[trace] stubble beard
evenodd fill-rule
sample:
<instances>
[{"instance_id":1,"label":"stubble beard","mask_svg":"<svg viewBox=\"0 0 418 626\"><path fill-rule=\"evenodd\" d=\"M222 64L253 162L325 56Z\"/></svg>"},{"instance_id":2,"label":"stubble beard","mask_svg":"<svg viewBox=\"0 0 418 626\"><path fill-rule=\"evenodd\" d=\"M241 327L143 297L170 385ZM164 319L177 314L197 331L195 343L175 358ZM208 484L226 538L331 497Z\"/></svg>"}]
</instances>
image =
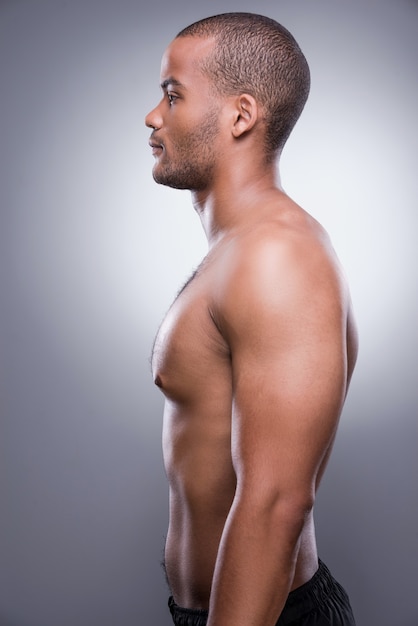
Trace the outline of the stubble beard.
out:
<instances>
[{"instance_id":1,"label":"stubble beard","mask_svg":"<svg viewBox=\"0 0 418 626\"><path fill-rule=\"evenodd\" d=\"M213 149L213 142L218 130L217 119L217 112L213 111L206 119L204 123L199 125L196 129L191 131L182 140L172 140L170 147L171 157L165 152L165 148L153 170L153 177L156 183L179 189L197 191L203 191L211 184L215 163L215 155Z\"/></svg>"}]
</instances>

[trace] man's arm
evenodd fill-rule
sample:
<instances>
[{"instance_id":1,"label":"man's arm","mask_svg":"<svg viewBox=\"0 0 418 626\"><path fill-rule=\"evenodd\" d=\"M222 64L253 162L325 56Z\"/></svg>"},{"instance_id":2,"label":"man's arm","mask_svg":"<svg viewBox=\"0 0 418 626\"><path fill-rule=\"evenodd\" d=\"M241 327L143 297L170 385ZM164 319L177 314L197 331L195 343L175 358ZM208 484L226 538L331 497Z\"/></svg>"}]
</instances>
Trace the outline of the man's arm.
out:
<instances>
[{"instance_id":1,"label":"man's arm","mask_svg":"<svg viewBox=\"0 0 418 626\"><path fill-rule=\"evenodd\" d=\"M237 479L236 494L224 530L218 553L211 595L208 626L273 626L281 612L293 581L301 531L313 507L318 474L333 440L347 385L346 344L346 295L343 291L339 274L330 252L317 242L279 243L273 236L231 253L216 309L219 326L231 349L233 395L232 418L232 457Z\"/></svg>"}]
</instances>

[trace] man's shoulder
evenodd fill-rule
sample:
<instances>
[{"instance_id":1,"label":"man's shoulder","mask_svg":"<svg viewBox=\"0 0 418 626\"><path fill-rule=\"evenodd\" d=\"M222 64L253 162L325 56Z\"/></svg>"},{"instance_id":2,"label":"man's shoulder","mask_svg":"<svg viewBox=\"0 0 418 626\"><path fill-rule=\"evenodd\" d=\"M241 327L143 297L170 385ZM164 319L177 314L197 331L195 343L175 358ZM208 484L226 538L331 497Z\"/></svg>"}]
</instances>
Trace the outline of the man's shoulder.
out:
<instances>
[{"instance_id":1,"label":"man's shoulder","mask_svg":"<svg viewBox=\"0 0 418 626\"><path fill-rule=\"evenodd\" d=\"M258 283L264 279L281 281L285 278L316 274L326 272L339 273L339 263L330 239L324 228L313 217L301 210L289 210L268 219L261 219L247 229L243 229L228 243L222 256L222 282L228 283L228 289L234 284L239 286L242 280L249 285L252 280Z\"/></svg>"},{"instance_id":2,"label":"man's shoulder","mask_svg":"<svg viewBox=\"0 0 418 626\"><path fill-rule=\"evenodd\" d=\"M217 273L214 310L218 311L219 319L242 319L245 325L260 317L275 319L281 315L292 315L315 308L317 312L326 309L343 310L348 303L348 289L338 260L328 235L321 225L303 211L281 215L275 219L261 220L250 229L243 230L226 246L220 262L221 270Z\"/></svg>"}]
</instances>

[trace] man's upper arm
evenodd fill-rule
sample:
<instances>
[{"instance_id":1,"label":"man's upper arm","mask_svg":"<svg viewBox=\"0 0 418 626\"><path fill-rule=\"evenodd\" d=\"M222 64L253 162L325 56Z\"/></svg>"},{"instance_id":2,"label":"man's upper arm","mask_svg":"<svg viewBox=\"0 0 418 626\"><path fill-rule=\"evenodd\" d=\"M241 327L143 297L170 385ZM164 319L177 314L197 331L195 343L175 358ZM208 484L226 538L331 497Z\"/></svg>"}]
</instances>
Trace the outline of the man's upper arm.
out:
<instances>
[{"instance_id":1,"label":"man's upper arm","mask_svg":"<svg viewBox=\"0 0 418 626\"><path fill-rule=\"evenodd\" d=\"M295 245L278 243L273 238L233 254L221 293L219 306L221 327L231 351L233 396L232 417L232 453L239 486L247 486L252 498L263 497L302 502L313 500L317 473L332 441L346 391L346 315L340 277L327 252L317 244L302 253Z\"/></svg>"}]
</instances>

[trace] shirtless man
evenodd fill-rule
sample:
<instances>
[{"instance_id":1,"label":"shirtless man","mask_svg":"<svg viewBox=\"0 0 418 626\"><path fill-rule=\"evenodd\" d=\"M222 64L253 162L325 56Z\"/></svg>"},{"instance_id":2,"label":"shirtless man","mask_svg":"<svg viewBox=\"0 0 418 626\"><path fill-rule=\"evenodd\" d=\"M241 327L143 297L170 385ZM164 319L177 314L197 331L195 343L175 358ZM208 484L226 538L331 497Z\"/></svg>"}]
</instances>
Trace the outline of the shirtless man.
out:
<instances>
[{"instance_id":1,"label":"shirtless man","mask_svg":"<svg viewBox=\"0 0 418 626\"><path fill-rule=\"evenodd\" d=\"M163 450L170 491L170 519L165 551L165 567L172 595L168 604L177 626L280 626L353 626L354 620L346 593L318 559L313 516L314 496L328 460L356 358L357 342L348 289L328 236L320 225L284 193L279 180L277 164L282 148L303 108L309 89L309 68L291 33L272 20L252 14L228 14L209 18L188 27L175 38L163 56L161 71L162 101L145 117L155 162L152 175L157 183L190 191L208 240L208 252L195 274L176 298L159 330L153 352L153 377L165 396Z\"/></svg>"}]
</instances>

